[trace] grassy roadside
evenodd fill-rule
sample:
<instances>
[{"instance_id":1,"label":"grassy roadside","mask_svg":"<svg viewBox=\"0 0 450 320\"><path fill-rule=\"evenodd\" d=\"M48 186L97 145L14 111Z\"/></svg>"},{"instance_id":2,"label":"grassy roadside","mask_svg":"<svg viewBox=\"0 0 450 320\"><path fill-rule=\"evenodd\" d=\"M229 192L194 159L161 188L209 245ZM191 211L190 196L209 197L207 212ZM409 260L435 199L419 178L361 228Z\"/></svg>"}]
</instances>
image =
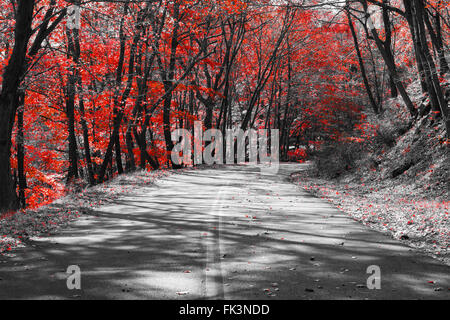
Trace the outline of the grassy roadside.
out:
<instances>
[{"instance_id":1,"label":"grassy roadside","mask_svg":"<svg viewBox=\"0 0 450 320\"><path fill-rule=\"evenodd\" d=\"M419 193L411 194L406 187L403 192L399 192L399 185L381 186L379 182L366 183L344 180L331 180L314 177L307 170L291 175L292 180L302 188L318 197L328 201L352 218L373 229L389 234L394 238L403 241L412 247L417 248L450 265L450 233L449 202L430 198Z\"/></svg>"}]
</instances>

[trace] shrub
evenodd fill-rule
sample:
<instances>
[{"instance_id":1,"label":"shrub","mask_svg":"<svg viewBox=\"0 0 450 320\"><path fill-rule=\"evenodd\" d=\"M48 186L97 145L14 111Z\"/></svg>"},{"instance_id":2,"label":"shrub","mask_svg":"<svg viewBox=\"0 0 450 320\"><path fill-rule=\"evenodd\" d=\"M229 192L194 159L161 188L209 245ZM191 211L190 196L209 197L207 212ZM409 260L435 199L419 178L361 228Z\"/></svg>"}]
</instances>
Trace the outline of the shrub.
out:
<instances>
[{"instance_id":1,"label":"shrub","mask_svg":"<svg viewBox=\"0 0 450 320\"><path fill-rule=\"evenodd\" d=\"M355 141L342 141L323 145L321 149L315 152L314 161L315 170L317 175L327 178L336 178L353 168L357 160L361 158L363 151L363 147L362 143Z\"/></svg>"},{"instance_id":2,"label":"shrub","mask_svg":"<svg viewBox=\"0 0 450 320\"><path fill-rule=\"evenodd\" d=\"M378 137L375 142L380 144L385 145L390 148L394 146L396 142L396 136L395 131L386 126L380 126L377 131L377 133L376 137Z\"/></svg>"}]
</instances>

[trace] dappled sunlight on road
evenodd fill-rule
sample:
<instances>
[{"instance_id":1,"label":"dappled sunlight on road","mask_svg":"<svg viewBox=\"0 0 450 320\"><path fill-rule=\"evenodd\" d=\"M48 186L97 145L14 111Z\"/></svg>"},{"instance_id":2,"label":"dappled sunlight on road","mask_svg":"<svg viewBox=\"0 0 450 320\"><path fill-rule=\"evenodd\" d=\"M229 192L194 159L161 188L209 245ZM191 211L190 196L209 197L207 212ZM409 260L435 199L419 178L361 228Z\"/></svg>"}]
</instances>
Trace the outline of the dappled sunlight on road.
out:
<instances>
[{"instance_id":1,"label":"dappled sunlight on road","mask_svg":"<svg viewBox=\"0 0 450 320\"><path fill-rule=\"evenodd\" d=\"M448 267L352 220L326 202L310 195L289 182L289 174L303 167L295 164L282 164L280 175L261 175L258 168L250 166L226 166L222 168L191 171L166 177L144 192L126 195L88 212L86 217L76 221L57 235L31 241L32 246L17 249L17 255L9 258L3 257L0 266L0 298L112 299L123 298L146 299L332 299L449 298L450 273ZM82 290L75 292L67 290L65 271L69 265L79 265L82 273ZM381 267L382 290L370 290L365 287L368 276L366 270L369 265L377 265Z\"/></svg>"}]
</instances>

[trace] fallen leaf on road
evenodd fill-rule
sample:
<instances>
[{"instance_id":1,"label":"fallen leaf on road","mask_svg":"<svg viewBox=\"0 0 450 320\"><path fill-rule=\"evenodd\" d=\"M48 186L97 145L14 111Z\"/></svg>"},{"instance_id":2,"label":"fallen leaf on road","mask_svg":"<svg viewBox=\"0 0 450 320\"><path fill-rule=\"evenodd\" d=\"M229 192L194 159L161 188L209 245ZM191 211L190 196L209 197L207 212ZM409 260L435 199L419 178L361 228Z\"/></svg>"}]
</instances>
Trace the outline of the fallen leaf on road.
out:
<instances>
[{"instance_id":1,"label":"fallen leaf on road","mask_svg":"<svg viewBox=\"0 0 450 320\"><path fill-rule=\"evenodd\" d=\"M189 291L179 291L181 292L176 292L177 295L185 295L189 294Z\"/></svg>"}]
</instances>

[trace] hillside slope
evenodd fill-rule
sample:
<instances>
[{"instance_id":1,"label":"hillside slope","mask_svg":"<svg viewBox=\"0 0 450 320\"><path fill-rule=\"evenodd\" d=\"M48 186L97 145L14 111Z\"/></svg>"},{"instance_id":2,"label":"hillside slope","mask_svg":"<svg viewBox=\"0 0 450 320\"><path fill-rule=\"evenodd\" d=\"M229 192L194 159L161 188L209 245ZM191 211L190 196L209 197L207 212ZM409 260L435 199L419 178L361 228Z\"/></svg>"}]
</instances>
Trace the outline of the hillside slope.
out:
<instances>
[{"instance_id":1,"label":"hillside slope","mask_svg":"<svg viewBox=\"0 0 450 320\"><path fill-rule=\"evenodd\" d=\"M317 168L293 176L295 181L319 197L327 199L355 219L377 230L389 233L395 238L407 241L410 245L420 248L450 264L450 233L449 210L450 166L449 148L445 138L445 128L441 119L435 119L435 114L429 110L429 100L420 94L420 85L416 80L408 88L410 95L419 107L420 116L416 119L405 118L407 111L402 108L401 98L386 100L384 113L380 116L368 115L368 121L379 126L377 132L377 140L364 155L357 160L351 170L334 179L318 176ZM446 86L447 99L450 94L450 87Z\"/></svg>"}]
</instances>

